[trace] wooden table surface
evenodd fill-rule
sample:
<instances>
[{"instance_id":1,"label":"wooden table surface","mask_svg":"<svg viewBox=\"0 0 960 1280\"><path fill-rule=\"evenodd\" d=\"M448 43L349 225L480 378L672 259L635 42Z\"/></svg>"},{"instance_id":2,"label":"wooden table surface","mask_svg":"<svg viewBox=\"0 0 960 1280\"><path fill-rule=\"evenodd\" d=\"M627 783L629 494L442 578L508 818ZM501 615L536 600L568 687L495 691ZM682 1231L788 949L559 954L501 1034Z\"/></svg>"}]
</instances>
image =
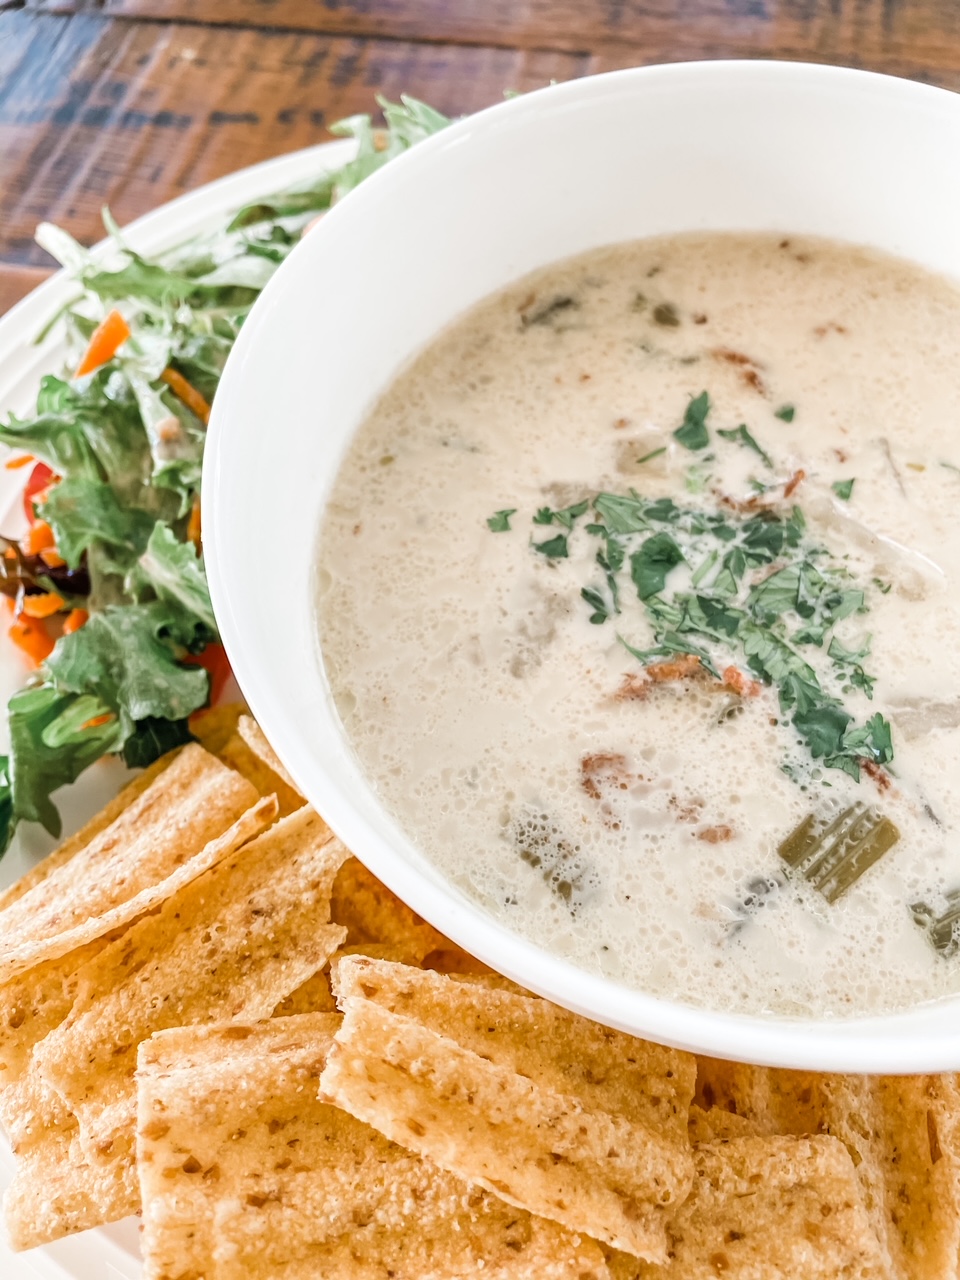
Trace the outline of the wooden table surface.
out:
<instances>
[{"instance_id":1,"label":"wooden table surface","mask_svg":"<svg viewBox=\"0 0 960 1280\"><path fill-rule=\"evenodd\" d=\"M774 57L853 65L960 89L960 3L956 0L0 0L0 312L47 275L51 261L32 241L37 221L51 218L85 241L100 238L100 208L107 203L121 224L183 192L251 162L326 139L329 122L373 107L375 94L411 93L454 115L469 112L498 100L505 89L522 90L603 70L654 62L726 57Z\"/></svg>"}]
</instances>

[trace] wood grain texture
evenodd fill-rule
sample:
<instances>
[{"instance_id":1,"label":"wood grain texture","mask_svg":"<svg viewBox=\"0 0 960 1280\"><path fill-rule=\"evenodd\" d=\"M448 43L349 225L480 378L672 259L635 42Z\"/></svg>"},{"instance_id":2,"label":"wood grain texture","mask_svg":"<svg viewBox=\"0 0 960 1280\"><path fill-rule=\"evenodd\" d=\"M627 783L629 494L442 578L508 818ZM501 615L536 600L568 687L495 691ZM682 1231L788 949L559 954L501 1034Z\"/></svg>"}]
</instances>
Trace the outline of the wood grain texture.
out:
<instances>
[{"instance_id":1,"label":"wood grain texture","mask_svg":"<svg viewBox=\"0 0 960 1280\"><path fill-rule=\"evenodd\" d=\"M19 267L0 263L0 316L31 290L48 278L50 271L44 268Z\"/></svg>"},{"instance_id":2,"label":"wood grain texture","mask_svg":"<svg viewBox=\"0 0 960 1280\"><path fill-rule=\"evenodd\" d=\"M185 191L258 160L324 140L328 122L373 107L375 93L413 92L451 113L470 112L499 99L505 87L524 90L586 71L587 59L566 54L477 47L439 46L176 24L140 24L88 15L58 16L20 11L0 12L0 260L39 265L47 261L31 240L36 223L45 218L61 223L83 241L100 238L99 209L107 202L121 224Z\"/></svg>"},{"instance_id":3,"label":"wood grain texture","mask_svg":"<svg viewBox=\"0 0 960 1280\"><path fill-rule=\"evenodd\" d=\"M54 13L90 11L142 20L177 21L294 30L328 34L612 54L624 44L642 52L644 61L706 56L715 48L751 56L793 56L877 66L889 59L893 66L956 65L960 43L960 7L955 0L228 0L26 0L26 7Z\"/></svg>"},{"instance_id":4,"label":"wood grain texture","mask_svg":"<svg viewBox=\"0 0 960 1280\"><path fill-rule=\"evenodd\" d=\"M330 121L374 106L374 94L412 93L455 115L498 101L504 88L527 90L548 82L639 63L706 57L775 56L864 66L960 89L960 0L531 0L0 0L0 262L29 267L49 264L32 240L37 221L52 217L86 242L100 237L99 208L107 202L122 223L213 178L258 160L325 139Z\"/></svg>"}]
</instances>

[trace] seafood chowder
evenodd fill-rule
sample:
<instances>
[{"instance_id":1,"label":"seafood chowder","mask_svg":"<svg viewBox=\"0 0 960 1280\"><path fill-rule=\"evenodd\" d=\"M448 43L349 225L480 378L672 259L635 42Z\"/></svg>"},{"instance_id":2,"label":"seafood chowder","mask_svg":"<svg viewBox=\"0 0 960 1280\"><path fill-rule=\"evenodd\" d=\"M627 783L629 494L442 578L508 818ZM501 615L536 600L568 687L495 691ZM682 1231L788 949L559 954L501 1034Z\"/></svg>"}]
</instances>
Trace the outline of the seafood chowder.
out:
<instances>
[{"instance_id":1,"label":"seafood chowder","mask_svg":"<svg viewBox=\"0 0 960 1280\"><path fill-rule=\"evenodd\" d=\"M577 965L652 994L733 1012L845 1017L898 1010L960 990L960 290L902 260L838 243L795 237L713 234L673 236L602 249L548 268L483 302L442 333L391 386L352 441L325 512L318 559L318 624L322 657L343 723L363 768L402 827L447 877L509 927Z\"/></svg>"}]
</instances>

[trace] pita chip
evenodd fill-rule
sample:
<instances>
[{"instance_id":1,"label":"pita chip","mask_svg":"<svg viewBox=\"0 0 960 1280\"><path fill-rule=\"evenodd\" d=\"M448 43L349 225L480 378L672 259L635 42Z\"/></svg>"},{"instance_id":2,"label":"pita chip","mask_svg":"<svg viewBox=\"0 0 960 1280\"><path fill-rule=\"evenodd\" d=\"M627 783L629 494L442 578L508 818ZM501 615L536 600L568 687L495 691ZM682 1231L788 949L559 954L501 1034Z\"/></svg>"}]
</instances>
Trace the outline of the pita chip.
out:
<instances>
[{"instance_id":1,"label":"pita chip","mask_svg":"<svg viewBox=\"0 0 960 1280\"><path fill-rule=\"evenodd\" d=\"M128 1193L127 1212L137 1208L137 1189L133 1163L136 1097L134 1077L138 1044L159 1029L214 1020L268 1018L278 1003L322 966L344 936L342 928L329 924L329 894L333 877L346 852L315 815L306 809L279 823L185 887L95 956L78 972L76 997L69 1016L35 1047L30 1072L57 1095L79 1122L79 1142L88 1166L100 1173L108 1169Z\"/></svg>"},{"instance_id":2,"label":"pita chip","mask_svg":"<svg viewBox=\"0 0 960 1280\"><path fill-rule=\"evenodd\" d=\"M143 1243L145 1280L249 1280L324 1276L324 1280L440 1280L483 1274L501 1280L607 1280L602 1252L594 1242L508 1206L394 1144L348 1114L317 1099L317 1083L340 1018L335 1014L309 1014L248 1026L208 1026L161 1032L140 1046L138 1080L138 1156L144 1216Z\"/></svg>"},{"instance_id":3,"label":"pita chip","mask_svg":"<svg viewBox=\"0 0 960 1280\"><path fill-rule=\"evenodd\" d=\"M748 1117L758 1133L828 1134L843 1142L853 1159L870 1220L896 1275L910 1276L912 1280L938 1280L955 1266L960 1250L960 1091L956 1075L878 1077L756 1068L699 1059L698 1098Z\"/></svg>"},{"instance_id":4,"label":"pita chip","mask_svg":"<svg viewBox=\"0 0 960 1280\"><path fill-rule=\"evenodd\" d=\"M44 961L59 958L146 912L243 840L254 836L270 819L269 806L254 807L259 797L252 785L197 746L191 743L141 791L118 816L66 859L54 852L54 867L0 912L0 984ZM221 840L229 827L232 835Z\"/></svg>"},{"instance_id":5,"label":"pita chip","mask_svg":"<svg viewBox=\"0 0 960 1280\"><path fill-rule=\"evenodd\" d=\"M462 950L408 907L384 885L354 856L343 864L334 886L331 911L333 919L347 928L347 945L356 946L374 944L391 948L393 953L407 964L439 969L445 972L465 972L488 971L486 967Z\"/></svg>"},{"instance_id":6,"label":"pita chip","mask_svg":"<svg viewBox=\"0 0 960 1280\"><path fill-rule=\"evenodd\" d=\"M538 998L353 955L338 962L334 987L345 1016L321 1081L323 1096L449 1171L489 1189L504 1200L651 1261L665 1260L667 1210L687 1195L693 1174L686 1118L694 1086L695 1063L691 1056L648 1043L592 1023Z\"/></svg>"},{"instance_id":7,"label":"pita chip","mask_svg":"<svg viewBox=\"0 0 960 1280\"><path fill-rule=\"evenodd\" d=\"M666 1266L643 1266L635 1274L644 1280L778 1280L891 1280L891 1275L865 1209L853 1163L842 1143L830 1137L750 1137L701 1144L694 1150L695 1176L691 1195L676 1210L668 1226L669 1260Z\"/></svg>"}]
</instances>

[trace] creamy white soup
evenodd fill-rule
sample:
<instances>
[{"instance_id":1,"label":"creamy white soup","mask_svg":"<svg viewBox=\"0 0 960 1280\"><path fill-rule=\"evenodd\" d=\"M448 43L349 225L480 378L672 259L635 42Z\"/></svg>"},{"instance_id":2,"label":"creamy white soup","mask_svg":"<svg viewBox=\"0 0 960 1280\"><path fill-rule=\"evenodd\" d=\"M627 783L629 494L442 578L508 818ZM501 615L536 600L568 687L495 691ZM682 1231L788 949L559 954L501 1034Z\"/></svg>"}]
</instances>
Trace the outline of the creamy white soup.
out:
<instances>
[{"instance_id":1,"label":"creamy white soup","mask_svg":"<svg viewBox=\"0 0 960 1280\"><path fill-rule=\"evenodd\" d=\"M325 514L319 551L318 612L322 656L346 731L365 771L403 828L445 875L510 928L576 964L644 991L718 1009L782 1015L855 1016L904 1008L960 990L960 597L960 291L907 262L815 239L713 234L648 240L593 252L539 272L482 303L448 329L391 385L353 440Z\"/></svg>"}]
</instances>

